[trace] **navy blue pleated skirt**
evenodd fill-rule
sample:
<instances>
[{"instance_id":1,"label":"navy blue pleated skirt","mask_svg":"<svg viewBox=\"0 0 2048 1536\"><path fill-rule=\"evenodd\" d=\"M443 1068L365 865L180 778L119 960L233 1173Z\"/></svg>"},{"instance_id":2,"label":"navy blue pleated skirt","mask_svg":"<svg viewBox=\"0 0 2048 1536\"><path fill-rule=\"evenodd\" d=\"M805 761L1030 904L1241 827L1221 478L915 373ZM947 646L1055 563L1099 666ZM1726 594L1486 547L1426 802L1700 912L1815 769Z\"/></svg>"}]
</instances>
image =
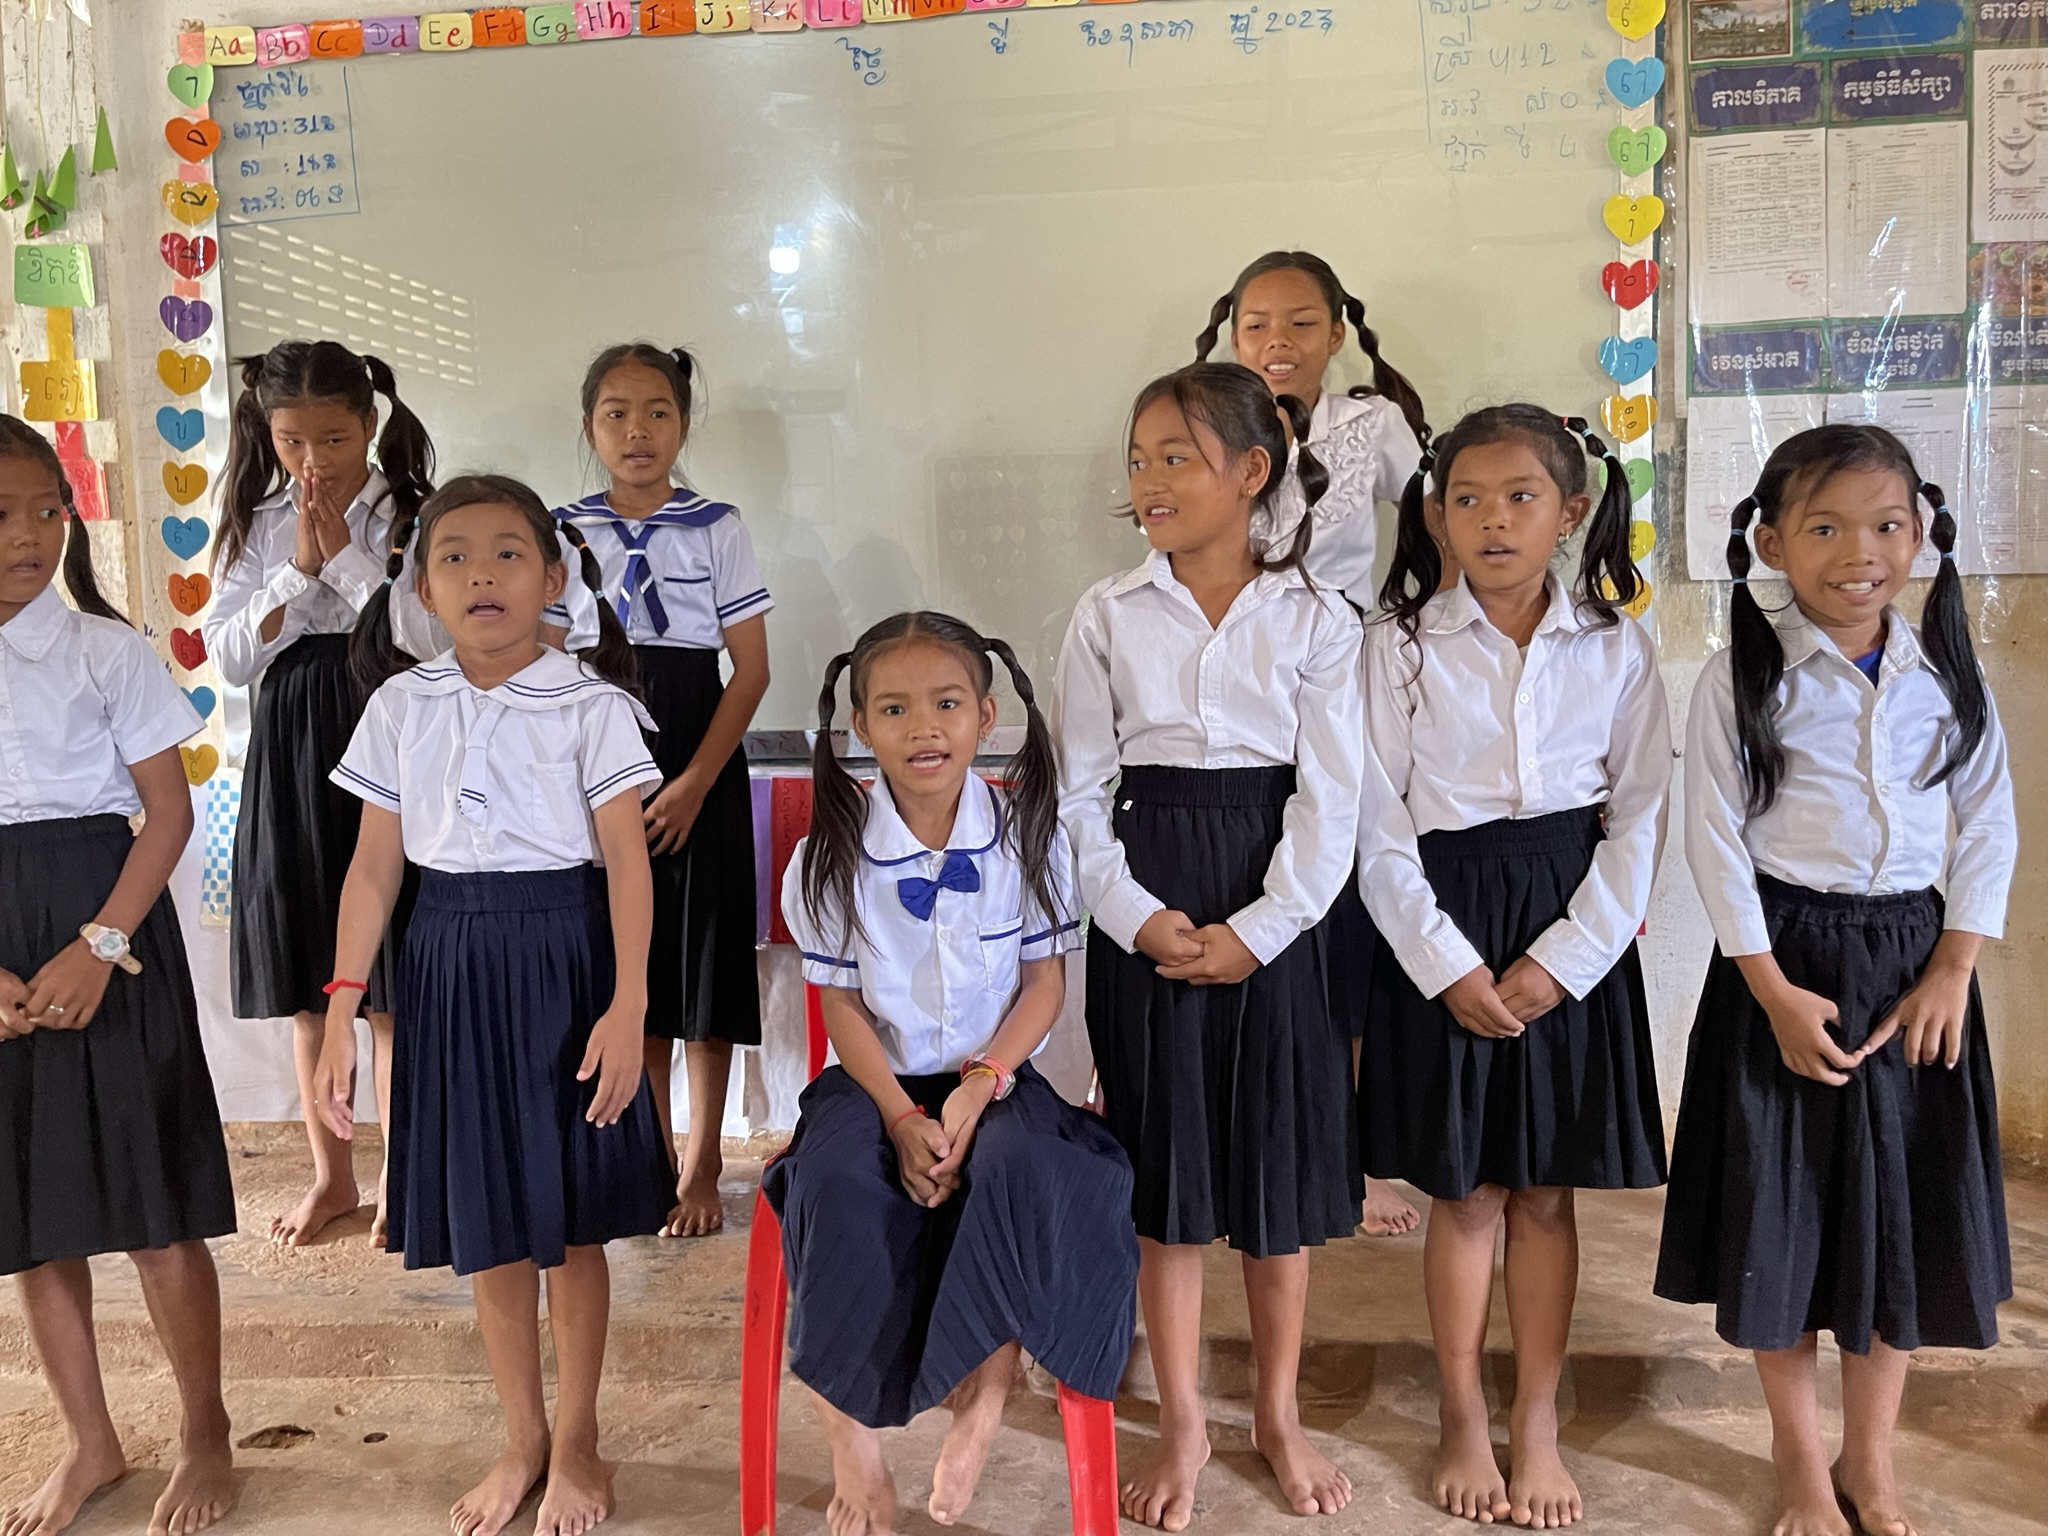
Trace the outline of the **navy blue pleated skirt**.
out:
<instances>
[{"instance_id":1,"label":"navy blue pleated skirt","mask_svg":"<svg viewBox=\"0 0 2048 1536\"><path fill-rule=\"evenodd\" d=\"M1988 1348L1997 1341L1996 1306L2013 1295L1995 1092L1978 987L1973 979L1958 1065L1907 1066L1902 1032L1859 1066L1841 1088L1798 1076L1783 1065L1770 1024L1734 962L1716 949L1691 1034L1655 1286L1659 1297L1716 1306L1716 1331L1730 1344L1754 1350L1789 1349L1804 1333L1831 1331L1842 1349L1864 1354L1874 1336L1900 1351L1926 1346ZM1830 1031L1843 1051L1855 1051L1922 974L1942 931L1942 905L1934 891L1868 897L1817 893L1760 875L1758 883L1774 957L1790 983L1836 1002L1840 1023Z\"/></svg>"},{"instance_id":2,"label":"navy blue pleated skirt","mask_svg":"<svg viewBox=\"0 0 2048 1536\"><path fill-rule=\"evenodd\" d=\"M1134 1215L1139 1234L1163 1243L1205 1244L1221 1238L1252 1257L1284 1255L1354 1233L1363 1194L1356 1135L1349 1028L1329 1004L1325 925L1318 924L1240 984L1203 986L1160 977L1150 956L1125 951L1098 928L1089 935L1086 1018L1109 1122L1135 1168ZM1117 789L1114 827L1136 881L1199 926L1222 921L1259 898L1296 781L1293 767L1212 770L1130 765Z\"/></svg>"},{"instance_id":3,"label":"navy blue pleated skirt","mask_svg":"<svg viewBox=\"0 0 2048 1536\"><path fill-rule=\"evenodd\" d=\"M1582 1001L1569 996L1514 1038L1486 1038L1464 1029L1440 1000L1422 997L1390 946L1382 943L1375 962L1370 1021L1363 1042L1358 1090L1365 1169L1371 1177L1404 1179L1436 1198L1463 1199L1484 1183L1504 1187L1644 1188L1665 1182L1665 1149L1647 1004L1638 952L1634 943ZM1418 840L1422 864L1438 903L1498 976L1565 914L1604 836L1599 806L1425 835Z\"/></svg>"},{"instance_id":4,"label":"navy blue pleated skirt","mask_svg":"<svg viewBox=\"0 0 2048 1536\"><path fill-rule=\"evenodd\" d=\"M604 875L589 865L564 870L464 873L425 870L400 969L393 1078L389 1192L390 1239L409 1269L451 1266L461 1275L524 1260L548 1269L564 1262L565 1249L658 1231L672 1202L672 1180L647 1082L617 1124L598 1128L584 1119L597 1083L575 1080L592 1026L612 1000L614 963Z\"/></svg>"},{"instance_id":5,"label":"navy blue pleated skirt","mask_svg":"<svg viewBox=\"0 0 2048 1536\"><path fill-rule=\"evenodd\" d=\"M900 1186L895 1151L874 1102L841 1067L829 1067L804 1091L795 1139L764 1173L763 1190L780 1218L792 1298L791 1367L795 1375L855 1421L876 1428L900 1425L943 1400L997 1349L1014 1340L1058 1380L1091 1397L1112 1399L1128 1360L1134 1331L1137 1248L1130 1218L1131 1170L1102 1120L1063 1101L1027 1062L1009 1099L989 1105L979 1124L960 1192L933 1210L915 1204ZM907 1094L936 1119L960 1079L951 1075L898 1079Z\"/></svg>"}]
</instances>

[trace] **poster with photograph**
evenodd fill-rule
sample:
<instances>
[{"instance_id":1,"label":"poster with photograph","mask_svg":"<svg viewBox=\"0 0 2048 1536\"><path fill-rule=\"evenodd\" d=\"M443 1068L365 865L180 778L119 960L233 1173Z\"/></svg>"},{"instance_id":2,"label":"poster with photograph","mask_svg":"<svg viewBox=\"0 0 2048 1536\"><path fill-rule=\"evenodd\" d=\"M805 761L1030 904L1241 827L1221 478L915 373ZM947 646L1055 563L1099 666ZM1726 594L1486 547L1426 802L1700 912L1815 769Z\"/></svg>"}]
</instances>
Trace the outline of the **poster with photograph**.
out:
<instances>
[{"instance_id":1,"label":"poster with photograph","mask_svg":"<svg viewBox=\"0 0 2048 1536\"><path fill-rule=\"evenodd\" d=\"M1690 0L1687 11L1688 21L1689 59L1692 63L1777 56L1790 53L1792 44L1791 0Z\"/></svg>"}]
</instances>

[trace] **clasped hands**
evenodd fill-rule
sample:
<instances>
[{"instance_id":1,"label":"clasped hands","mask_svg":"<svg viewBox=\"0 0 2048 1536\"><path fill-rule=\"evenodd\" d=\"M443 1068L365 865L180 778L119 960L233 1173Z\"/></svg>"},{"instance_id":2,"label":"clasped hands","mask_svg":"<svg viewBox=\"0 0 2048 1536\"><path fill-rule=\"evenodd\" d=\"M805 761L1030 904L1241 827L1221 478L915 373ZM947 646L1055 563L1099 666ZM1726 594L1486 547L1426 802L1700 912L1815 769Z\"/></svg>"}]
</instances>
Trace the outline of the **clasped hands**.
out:
<instances>
[{"instance_id":1,"label":"clasped hands","mask_svg":"<svg viewBox=\"0 0 2048 1536\"><path fill-rule=\"evenodd\" d=\"M967 1078L949 1095L936 1122L921 1113L907 1114L888 1128L897 1156L901 1183L912 1200L927 1208L937 1208L961 1188L964 1170L982 1114L992 1100L997 1084L993 1076L982 1071Z\"/></svg>"},{"instance_id":2,"label":"clasped hands","mask_svg":"<svg viewBox=\"0 0 2048 1536\"><path fill-rule=\"evenodd\" d=\"M1184 912L1169 908L1153 913L1142 925L1134 939L1137 950L1155 961L1157 974L1168 979L1187 981L1196 986L1239 983L1248 977L1261 963L1227 922L1196 926Z\"/></svg>"}]
</instances>

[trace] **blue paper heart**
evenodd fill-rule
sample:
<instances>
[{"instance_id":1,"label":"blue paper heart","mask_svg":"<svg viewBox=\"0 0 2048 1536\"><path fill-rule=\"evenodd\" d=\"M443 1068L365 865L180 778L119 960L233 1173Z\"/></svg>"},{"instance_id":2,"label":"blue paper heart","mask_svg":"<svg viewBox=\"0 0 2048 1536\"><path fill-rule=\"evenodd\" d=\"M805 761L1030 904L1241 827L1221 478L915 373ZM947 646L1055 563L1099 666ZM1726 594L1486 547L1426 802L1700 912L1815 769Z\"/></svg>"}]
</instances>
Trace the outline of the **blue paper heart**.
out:
<instances>
[{"instance_id":1,"label":"blue paper heart","mask_svg":"<svg viewBox=\"0 0 2048 1536\"><path fill-rule=\"evenodd\" d=\"M1649 101L1661 90L1666 78L1666 67L1659 58L1651 57L1642 59L1616 58L1605 67L1605 82L1609 93L1625 108L1635 108Z\"/></svg>"},{"instance_id":2,"label":"blue paper heart","mask_svg":"<svg viewBox=\"0 0 2048 1536\"><path fill-rule=\"evenodd\" d=\"M161 437L178 452L187 452L199 445L204 439L205 429L203 413L197 409L181 411L171 406L163 406L156 414L156 425Z\"/></svg>"},{"instance_id":3,"label":"blue paper heart","mask_svg":"<svg viewBox=\"0 0 2048 1536\"><path fill-rule=\"evenodd\" d=\"M217 696L212 688L204 686L182 690L190 703L203 719L210 718L217 704Z\"/></svg>"},{"instance_id":4,"label":"blue paper heart","mask_svg":"<svg viewBox=\"0 0 2048 1536\"><path fill-rule=\"evenodd\" d=\"M1657 360L1657 346L1654 338L1646 337L1626 341L1610 336L1600 344L1600 361L1603 371L1618 383L1626 385L1651 372Z\"/></svg>"},{"instance_id":5,"label":"blue paper heart","mask_svg":"<svg viewBox=\"0 0 2048 1536\"><path fill-rule=\"evenodd\" d=\"M181 559L192 559L204 549L210 535L209 525L200 517L182 518L172 515L164 518L160 526L161 535L168 548Z\"/></svg>"}]
</instances>

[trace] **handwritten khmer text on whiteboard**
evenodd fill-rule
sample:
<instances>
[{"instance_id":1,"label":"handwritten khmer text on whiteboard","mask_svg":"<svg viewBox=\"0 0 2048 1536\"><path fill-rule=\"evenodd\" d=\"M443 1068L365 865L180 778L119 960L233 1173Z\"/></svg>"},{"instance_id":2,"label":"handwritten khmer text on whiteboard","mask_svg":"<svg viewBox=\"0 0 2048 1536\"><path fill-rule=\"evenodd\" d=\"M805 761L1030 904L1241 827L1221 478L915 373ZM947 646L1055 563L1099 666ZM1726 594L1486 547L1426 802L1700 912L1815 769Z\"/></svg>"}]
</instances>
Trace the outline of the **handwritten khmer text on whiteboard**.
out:
<instances>
[{"instance_id":1,"label":"handwritten khmer text on whiteboard","mask_svg":"<svg viewBox=\"0 0 2048 1536\"><path fill-rule=\"evenodd\" d=\"M210 105L224 135L214 161L223 223L265 223L358 212L359 202L346 72L338 63L318 66L285 67L253 73L223 71Z\"/></svg>"}]
</instances>

